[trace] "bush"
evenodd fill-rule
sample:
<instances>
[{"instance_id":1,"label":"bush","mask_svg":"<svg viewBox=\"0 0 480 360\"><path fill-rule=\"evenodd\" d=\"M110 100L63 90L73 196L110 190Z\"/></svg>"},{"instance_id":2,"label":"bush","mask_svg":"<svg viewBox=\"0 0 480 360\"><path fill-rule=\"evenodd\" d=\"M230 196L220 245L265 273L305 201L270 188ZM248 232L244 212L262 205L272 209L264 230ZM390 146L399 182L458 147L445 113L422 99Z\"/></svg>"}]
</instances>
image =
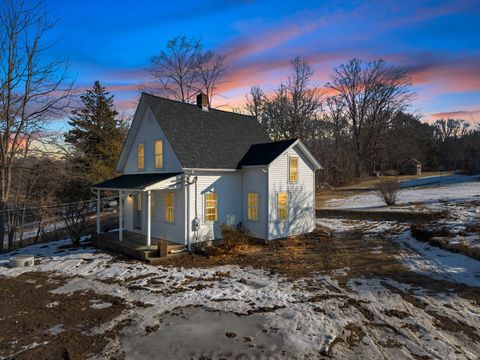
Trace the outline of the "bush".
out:
<instances>
[{"instance_id":1,"label":"bush","mask_svg":"<svg viewBox=\"0 0 480 360\"><path fill-rule=\"evenodd\" d=\"M376 188L379 194L378 194L380 198L384 201L386 205L390 206L395 205L400 189L399 186L398 181L394 180L384 180L379 183Z\"/></svg>"},{"instance_id":2,"label":"bush","mask_svg":"<svg viewBox=\"0 0 480 360\"><path fill-rule=\"evenodd\" d=\"M241 245L248 243L251 237L251 236L248 230L238 227L230 225L225 224L221 224L220 226L223 242L225 249L230 251Z\"/></svg>"}]
</instances>

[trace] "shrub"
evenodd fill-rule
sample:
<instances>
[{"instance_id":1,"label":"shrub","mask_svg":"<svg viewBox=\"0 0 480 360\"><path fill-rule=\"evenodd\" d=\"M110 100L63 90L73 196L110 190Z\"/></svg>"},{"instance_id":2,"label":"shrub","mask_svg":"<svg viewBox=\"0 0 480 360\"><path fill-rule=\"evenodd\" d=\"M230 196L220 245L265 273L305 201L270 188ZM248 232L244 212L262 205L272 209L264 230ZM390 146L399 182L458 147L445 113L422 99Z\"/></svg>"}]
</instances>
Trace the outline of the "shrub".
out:
<instances>
[{"instance_id":1,"label":"shrub","mask_svg":"<svg viewBox=\"0 0 480 360\"><path fill-rule=\"evenodd\" d=\"M223 242L225 249L230 251L241 245L247 244L251 236L248 230L236 226L224 224L221 224L220 226Z\"/></svg>"},{"instance_id":2,"label":"shrub","mask_svg":"<svg viewBox=\"0 0 480 360\"><path fill-rule=\"evenodd\" d=\"M380 198L384 201L386 205L390 206L395 205L400 189L399 186L398 181L394 180L384 180L379 183L376 188L377 188L378 194Z\"/></svg>"}]
</instances>

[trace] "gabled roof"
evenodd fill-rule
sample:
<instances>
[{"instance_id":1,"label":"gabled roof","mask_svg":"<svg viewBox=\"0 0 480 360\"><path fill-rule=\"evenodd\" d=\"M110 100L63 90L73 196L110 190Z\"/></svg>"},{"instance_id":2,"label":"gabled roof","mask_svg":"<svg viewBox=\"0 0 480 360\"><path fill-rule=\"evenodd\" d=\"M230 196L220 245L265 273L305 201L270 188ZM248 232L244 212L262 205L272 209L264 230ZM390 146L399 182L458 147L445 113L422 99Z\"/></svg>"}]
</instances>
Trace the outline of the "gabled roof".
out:
<instances>
[{"instance_id":1,"label":"gabled roof","mask_svg":"<svg viewBox=\"0 0 480 360\"><path fill-rule=\"evenodd\" d=\"M142 190L150 186L173 177L175 177L181 173L175 172L177 173L156 173L140 174L122 175L117 177L92 186L92 188L97 189L123 189L138 190Z\"/></svg>"},{"instance_id":2,"label":"gabled roof","mask_svg":"<svg viewBox=\"0 0 480 360\"><path fill-rule=\"evenodd\" d=\"M254 117L213 109L205 111L194 105L171 100L143 93L142 95L146 100L173 149L183 168L188 169L235 169L252 144L271 142L269 137L261 125Z\"/></svg>"},{"instance_id":3,"label":"gabled roof","mask_svg":"<svg viewBox=\"0 0 480 360\"><path fill-rule=\"evenodd\" d=\"M251 166L268 165L279 156L293 144L298 140L296 139L289 139L280 141L264 143L256 144L252 145L240 161L237 167L239 168L243 166Z\"/></svg>"}]
</instances>

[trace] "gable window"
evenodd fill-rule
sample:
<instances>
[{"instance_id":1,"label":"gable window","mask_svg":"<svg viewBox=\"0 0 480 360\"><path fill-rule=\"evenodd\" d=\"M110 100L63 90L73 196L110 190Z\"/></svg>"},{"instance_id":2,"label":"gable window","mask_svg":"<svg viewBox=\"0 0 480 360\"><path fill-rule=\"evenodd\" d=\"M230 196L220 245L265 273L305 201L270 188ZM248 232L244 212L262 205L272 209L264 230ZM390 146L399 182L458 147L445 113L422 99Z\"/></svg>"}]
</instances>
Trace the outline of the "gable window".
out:
<instances>
[{"instance_id":1,"label":"gable window","mask_svg":"<svg viewBox=\"0 0 480 360\"><path fill-rule=\"evenodd\" d=\"M289 181L292 182L298 182L298 157L291 156L290 158L289 156Z\"/></svg>"},{"instance_id":2,"label":"gable window","mask_svg":"<svg viewBox=\"0 0 480 360\"><path fill-rule=\"evenodd\" d=\"M168 222L173 223L174 221L174 192L170 192L166 194L165 201L165 221Z\"/></svg>"},{"instance_id":3,"label":"gable window","mask_svg":"<svg viewBox=\"0 0 480 360\"><path fill-rule=\"evenodd\" d=\"M139 143L137 147L137 168L141 170L143 170L145 166L145 147L144 143Z\"/></svg>"},{"instance_id":4,"label":"gable window","mask_svg":"<svg viewBox=\"0 0 480 360\"><path fill-rule=\"evenodd\" d=\"M248 220L253 221L258 221L258 193L248 193Z\"/></svg>"},{"instance_id":5,"label":"gable window","mask_svg":"<svg viewBox=\"0 0 480 360\"><path fill-rule=\"evenodd\" d=\"M281 193L277 193L277 218L280 220L284 220L288 218L288 194L285 192L279 192Z\"/></svg>"},{"instance_id":6,"label":"gable window","mask_svg":"<svg viewBox=\"0 0 480 360\"><path fill-rule=\"evenodd\" d=\"M217 204L218 204L217 199L217 193L206 193L205 196L205 222L212 222L217 221L218 217Z\"/></svg>"},{"instance_id":7,"label":"gable window","mask_svg":"<svg viewBox=\"0 0 480 360\"><path fill-rule=\"evenodd\" d=\"M158 169L162 169L163 167L163 141L161 140L156 140L155 143L154 147L155 153L155 168Z\"/></svg>"}]
</instances>

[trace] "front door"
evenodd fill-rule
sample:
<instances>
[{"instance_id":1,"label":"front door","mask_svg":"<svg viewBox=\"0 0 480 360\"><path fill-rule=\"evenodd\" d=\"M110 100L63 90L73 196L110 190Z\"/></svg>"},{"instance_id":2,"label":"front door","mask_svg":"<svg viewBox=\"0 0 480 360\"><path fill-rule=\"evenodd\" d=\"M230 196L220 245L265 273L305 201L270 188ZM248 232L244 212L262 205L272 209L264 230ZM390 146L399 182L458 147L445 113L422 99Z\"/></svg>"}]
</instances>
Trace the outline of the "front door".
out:
<instances>
[{"instance_id":1,"label":"front door","mask_svg":"<svg viewBox=\"0 0 480 360\"><path fill-rule=\"evenodd\" d=\"M135 193L134 196L134 215L133 213L134 221L134 228L139 230L141 229L142 221L142 194L140 193Z\"/></svg>"}]
</instances>

